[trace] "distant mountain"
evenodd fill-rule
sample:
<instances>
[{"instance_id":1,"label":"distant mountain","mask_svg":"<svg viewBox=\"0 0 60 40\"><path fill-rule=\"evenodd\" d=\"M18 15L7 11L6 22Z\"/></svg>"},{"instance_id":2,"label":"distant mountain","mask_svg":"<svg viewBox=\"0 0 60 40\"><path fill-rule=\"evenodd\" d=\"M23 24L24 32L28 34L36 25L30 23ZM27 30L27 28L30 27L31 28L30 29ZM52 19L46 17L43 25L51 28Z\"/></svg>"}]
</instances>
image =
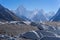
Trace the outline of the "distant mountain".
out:
<instances>
[{"instance_id":1,"label":"distant mountain","mask_svg":"<svg viewBox=\"0 0 60 40\"><path fill-rule=\"evenodd\" d=\"M49 21L55 14L54 12L47 12L49 13L45 13L45 15Z\"/></svg>"},{"instance_id":2,"label":"distant mountain","mask_svg":"<svg viewBox=\"0 0 60 40\"><path fill-rule=\"evenodd\" d=\"M0 21L22 21L24 19L21 19L18 17L12 12L8 9L4 7L0 4Z\"/></svg>"},{"instance_id":3,"label":"distant mountain","mask_svg":"<svg viewBox=\"0 0 60 40\"><path fill-rule=\"evenodd\" d=\"M41 10L36 9L31 11L27 10L23 5L21 5L14 11L18 17L23 17L23 19L28 20L26 19L33 21L39 21L37 22L42 21L48 21L48 19L52 16L50 15L51 16L46 15L43 9Z\"/></svg>"},{"instance_id":4,"label":"distant mountain","mask_svg":"<svg viewBox=\"0 0 60 40\"><path fill-rule=\"evenodd\" d=\"M15 10L17 15L19 16L22 15L24 16L26 13L26 8L22 5L20 6Z\"/></svg>"},{"instance_id":5,"label":"distant mountain","mask_svg":"<svg viewBox=\"0 0 60 40\"><path fill-rule=\"evenodd\" d=\"M23 5L21 5L14 11L17 16L23 19L25 19L25 21L31 21L30 18L32 12L27 10L26 9Z\"/></svg>"},{"instance_id":6,"label":"distant mountain","mask_svg":"<svg viewBox=\"0 0 60 40\"><path fill-rule=\"evenodd\" d=\"M36 22L45 21L47 21L47 19L44 14L44 11L42 10L36 10L33 14L32 20Z\"/></svg>"},{"instance_id":7,"label":"distant mountain","mask_svg":"<svg viewBox=\"0 0 60 40\"><path fill-rule=\"evenodd\" d=\"M49 20L51 21L60 21L60 7L59 9L55 15Z\"/></svg>"}]
</instances>

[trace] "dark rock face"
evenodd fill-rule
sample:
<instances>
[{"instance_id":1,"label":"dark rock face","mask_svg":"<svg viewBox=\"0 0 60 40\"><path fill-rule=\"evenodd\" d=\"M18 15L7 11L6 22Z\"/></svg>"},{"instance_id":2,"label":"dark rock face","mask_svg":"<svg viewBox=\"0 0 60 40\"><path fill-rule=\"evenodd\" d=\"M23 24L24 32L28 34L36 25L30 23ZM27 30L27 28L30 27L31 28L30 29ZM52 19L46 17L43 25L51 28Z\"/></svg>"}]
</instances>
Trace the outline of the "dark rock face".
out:
<instances>
[{"instance_id":1,"label":"dark rock face","mask_svg":"<svg viewBox=\"0 0 60 40\"><path fill-rule=\"evenodd\" d=\"M51 21L60 21L60 7L59 9L55 15L51 18Z\"/></svg>"},{"instance_id":2,"label":"dark rock face","mask_svg":"<svg viewBox=\"0 0 60 40\"><path fill-rule=\"evenodd\" d=\"M23 34L20 35L20 37L28 39L31 39L38 40L44 37L56 37L54 33L45 31L39 30L35 31L33 31L27 32Z\"/></svg>"},{"instance_id":3,"label":"dark rock face","mask_svg":"<svg viewBox=\"0 0 60 40\"><path fill-rule=\"evenodd\" d=\"M35 31L30 31L32 32L27 32L21 35L22 38L30 39L37 40L39 39L41 35L39 37L38 33L37 35Z\"/></svg>"},{"instance_id":4,"label":"dark rock face","mask_svg":"<svg viewBox=\"0 0 60 40\"><path fill-rule=\"evenodd\" d=\"M0 21L18 21L23 19L20 19L12 12L6 8L4 7L0 4Z\"/></svg>"},{"instance_id":5,"label":"dark rock face","mask_svg":"<svg viewBox=\"0 0 60 40\"><path fill-rule=\"evenodd\" d=\"M42 34L43 37L56 37L54 33L48 31L40 30L35 31L40 35Z\"/></svg>"}]
</instances>

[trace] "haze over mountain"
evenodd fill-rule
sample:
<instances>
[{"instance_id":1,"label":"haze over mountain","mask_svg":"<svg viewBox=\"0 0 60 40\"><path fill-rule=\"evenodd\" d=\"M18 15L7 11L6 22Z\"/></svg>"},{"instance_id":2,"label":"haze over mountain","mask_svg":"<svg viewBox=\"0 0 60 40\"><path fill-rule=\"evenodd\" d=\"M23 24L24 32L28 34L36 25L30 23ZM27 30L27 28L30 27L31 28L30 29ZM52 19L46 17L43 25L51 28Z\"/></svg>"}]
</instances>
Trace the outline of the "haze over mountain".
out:
<instances>
[{"instance_id":1,"label":"haze over mountain","mask_svg":"<svg viewBox=\"0 0 60 40\"><path fill-rule=\"evenodd\" d=\"M45 15L48 19L49 21L55 14L55 12L47 12L49 13L45 13Z\"/></svg>"},{"instance_id":2,"label":"haze over mountain","mask_svg":"<svg viewBox=\"0 0 60 40\"><path fill-rule=\"evenodd\" d=\"M22 5L18 7L15 11L16 15L20 17L22 17L22 16L33 21L38 21L42 20L43 21L47 21L53 16L52 13L54 14L54 12L45 13L45 11L43 9L41 10L36 9L31 11L28 10ZM51 15L48 15L49 14Z\"/></svg>"},{"instance_id":3,"label":"haze over mountain","mask_svg":"<svg viewBox=\"0 0 60 40\"><path fill-rule=\"evenodd\" d=\"M26 13L26 7L25 9L23 5L19 6L16 10L16 12L18 16L23 15L23 17Z\"/></svg>"},{"instance_id":4,"label":"haze over mountain","mask_svg":"<svg viewBox=\"0 0 60 40\"><path fill-rule=\"evenodd\" d=\"M47 18L48 17L45 17L44 13L45 13L43 9L39 10L35 10L33 13L33 15L32 20L37 22L44 21L48 21Z\"/></svg>"}]
</instances>

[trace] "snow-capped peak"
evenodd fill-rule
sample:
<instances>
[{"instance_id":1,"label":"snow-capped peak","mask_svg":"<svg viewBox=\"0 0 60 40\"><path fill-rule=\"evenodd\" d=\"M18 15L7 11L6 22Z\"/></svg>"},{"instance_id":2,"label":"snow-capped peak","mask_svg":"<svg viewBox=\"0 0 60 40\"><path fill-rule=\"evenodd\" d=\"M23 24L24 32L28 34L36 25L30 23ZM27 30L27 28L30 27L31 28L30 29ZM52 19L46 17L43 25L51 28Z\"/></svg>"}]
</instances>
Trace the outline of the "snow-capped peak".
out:
<instances>
[{"instance_id":1,"label":"snow-capped peak","mask_svg":"<svg viewBox=\"0 0 60 40\"><path fill-rule=\"evenodd\" d=\"M26 11L26 8L22 5L21 5L16 9L16 13L19 15L24 15Z\"/></svg>"},{"instance_id":2,"label":"snow-capped peak","mask_svg":"<svg viewBox=\"0 0 60 40\"><path fill-rule=\"evenodd\" d=\"M32 21L39 22L42 20L43 21L47 21L47 20L44 14L45 13L43 9L39 10L36 10L32 12L34 13L30 16L32 16L31 19Z\"/></svg>"},{"instance_id":3,"label":"snow-capped peak","mask_svg":"<svg viewBox=\"0 0 60 40\"><path fill-rule=\"evenodd\" d=\"M25 10L26 8L22 5L21 5L16 9L21 10Z\"/></svg>"}]
</instances>

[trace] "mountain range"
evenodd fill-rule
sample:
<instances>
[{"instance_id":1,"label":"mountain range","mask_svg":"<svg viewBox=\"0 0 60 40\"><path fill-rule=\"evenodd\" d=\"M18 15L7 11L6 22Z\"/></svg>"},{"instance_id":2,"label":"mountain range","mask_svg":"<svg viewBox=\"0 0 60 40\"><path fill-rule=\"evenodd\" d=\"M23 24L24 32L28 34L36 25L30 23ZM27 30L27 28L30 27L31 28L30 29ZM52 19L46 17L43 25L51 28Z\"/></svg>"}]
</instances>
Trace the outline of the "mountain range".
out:
<instances>
[{"instance_id":1,"label":"mountain range","mask_svg":"<svg viewBox=\"0 0 60 40\"><path fill-rule=\"evenodd\" d=\"M53 21L60 21L60 7L59 10L58 9L57 13L52 12L46 13L45 12L42 8L41 10L36 9L32 11L27 10L24 6L20 6L13 12L10 10L6 8L0 4L0 21L31 21L35 22L46 21L50 21L48 20Z\"/></svg>"},{"instance_id":2,"label":"mountain range","mask_svg":"<svg viewBox=\"0 0 60 40\"><path fill-rule=\"evenodd\" d=\"M32 18L33 21L38 22L43 21L47 21L49 20L45 17L44 12L42 9L40 10L36 10L33 14L34 16Z\"/></svg>"},{"instance_id":3,"label":"mountain range","mask_svg":"<svg viewBox=\"0 0 60 40\"><path fill-rule=\"evenodd\" d=\"M15 14L19 17L23 16L28 19L32 21L36 22L39 21L37 22L42 21L48 21L52 16L51 15L47 16L43 9L39 10L37 9L30 11L26 9L22 4L21 6L20 6L15 10ZM54 12L49 12L52 13Z\"/></svg>"}]
</instances>

